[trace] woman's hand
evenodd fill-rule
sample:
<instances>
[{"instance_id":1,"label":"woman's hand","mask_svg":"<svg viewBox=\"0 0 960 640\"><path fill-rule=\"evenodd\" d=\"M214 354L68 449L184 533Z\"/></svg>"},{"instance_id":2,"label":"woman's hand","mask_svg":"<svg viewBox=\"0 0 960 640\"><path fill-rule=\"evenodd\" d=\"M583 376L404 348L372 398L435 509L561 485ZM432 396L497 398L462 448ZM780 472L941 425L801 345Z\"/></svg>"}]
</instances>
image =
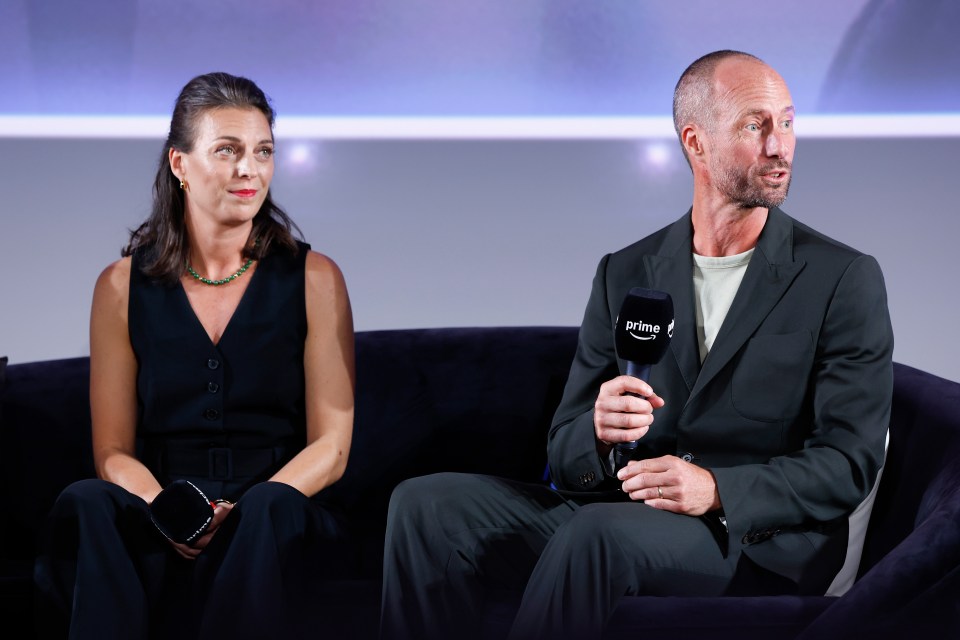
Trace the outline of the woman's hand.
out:
<instances>
[{"instance_id":1,"label":"woman's hand","mask_svg":"<svg viewBox=\"0 0 960 640\"><path fill-rule=\"evenodd\" d=\"M176 552L187 560L194 560L203 551L228 515L234 506L231 502L223 500L217 502L214 511L213 518L205 533L192 544L177 543L170 541Z\"/></svg>"}]
</instances>

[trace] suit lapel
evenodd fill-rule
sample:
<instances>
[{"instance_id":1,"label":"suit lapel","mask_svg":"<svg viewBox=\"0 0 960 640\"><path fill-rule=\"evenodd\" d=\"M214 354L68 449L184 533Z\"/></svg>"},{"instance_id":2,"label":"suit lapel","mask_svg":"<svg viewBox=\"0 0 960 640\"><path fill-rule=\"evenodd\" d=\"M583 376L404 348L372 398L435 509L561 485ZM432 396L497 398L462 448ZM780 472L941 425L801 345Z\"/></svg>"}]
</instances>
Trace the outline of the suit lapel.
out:
<instances>
[{"instance_id":1,"label":"suit lapel","mask_svg":"<svg viewBox=\"0 0 960 640\"><path fill-rule=\"evenodd\" d=\"M688 390L692 390L696 382L700 368L695 306L692 279L692 226L689 212L671 227L658 254L645 256L644 261L653 289L669 292L674 306L675 328L667 356L675 359Z\"/></svg>"},{"instance_id":2,"label":"suit lapel","mask_svg":"<svg viewBox=\"0 0 960 640\"><path fill-rule=\"evenodd\" d=\"M772 208L737 293L697 379L691 397L705 387L716 374L724 368L752 335L781 298L805 265L804 261L793 261L793 226L790 218L777 208Z\"/></svg>"}]
</instances>

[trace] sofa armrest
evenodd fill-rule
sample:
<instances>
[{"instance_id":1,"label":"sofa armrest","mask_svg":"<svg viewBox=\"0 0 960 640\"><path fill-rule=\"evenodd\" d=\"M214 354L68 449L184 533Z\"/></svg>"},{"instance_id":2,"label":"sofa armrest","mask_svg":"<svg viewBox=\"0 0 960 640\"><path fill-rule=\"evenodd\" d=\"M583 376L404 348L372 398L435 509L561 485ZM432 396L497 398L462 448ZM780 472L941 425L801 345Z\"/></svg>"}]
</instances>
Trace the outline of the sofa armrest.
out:
<instances>
[{"instance_id":1,"label":"sofa armrest","mask_svg":"<svg viewBox=\"0 0 960 640\"><path fill-rule=\"evenodd\" d=\"M960 628L960 502L960 462L956 460L941 470L924 495L921 511L924 515L911 534L859 579L848 592L812 623L799 637L803 639L866 637L872 638L953 637Z\"/></svg>"}]
</instances>

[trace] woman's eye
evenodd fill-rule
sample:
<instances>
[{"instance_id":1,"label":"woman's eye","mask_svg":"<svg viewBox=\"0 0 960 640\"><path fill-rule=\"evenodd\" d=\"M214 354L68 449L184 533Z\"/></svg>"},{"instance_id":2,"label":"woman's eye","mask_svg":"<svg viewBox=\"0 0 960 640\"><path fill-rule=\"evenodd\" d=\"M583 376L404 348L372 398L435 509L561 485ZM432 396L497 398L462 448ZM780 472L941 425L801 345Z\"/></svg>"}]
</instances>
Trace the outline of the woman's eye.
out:
<instances>
[{"instance_id":1,"label":"woman's eye","mask_svg":"<svg viewBox=\"0 0 960 640\"><path fill-rule=\"evenodd\" d=\"M263 159L268 159L273 155L274 151L272 148L262 148L258 151L258 155Z\"/></svg>"},{"instance_id":2,"label":"woman's eye","mask_svg":"<svg viewBox=\"0 0 960 640\"><path fill-rule=\"evenodd\" d=\"M227 145L216 148L216 153L222 155L232 155L236 152L233 146Z\"/></svg>"}]
</instances>

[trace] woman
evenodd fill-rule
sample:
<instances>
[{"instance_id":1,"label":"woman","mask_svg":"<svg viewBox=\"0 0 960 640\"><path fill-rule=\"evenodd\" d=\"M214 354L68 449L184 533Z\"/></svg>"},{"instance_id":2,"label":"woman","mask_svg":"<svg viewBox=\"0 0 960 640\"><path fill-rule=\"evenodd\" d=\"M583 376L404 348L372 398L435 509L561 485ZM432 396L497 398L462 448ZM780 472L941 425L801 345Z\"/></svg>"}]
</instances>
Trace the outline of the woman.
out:
<instances>
[{"instance_id":1,"label":"woman","mask_svg":"<svg viewBox=\"0 0 960 640\"><path fill-rule=\"evenodd\" d=\"M341 530L335 516L310 498L342 476L347 462L353 423L354 381L353 328L347 289L337 264L292 237L293 222L273 202L268 191L274 169L273 110L263 92L249 79L213 72L193 79L183 88L174 108L170 132L155 180L152 214L132 235L121 259L104 269L95 286L90 325L91 406L96 479L78 482L64 490L51 514L49 543L38 563L36 577L44 601L70 617L70 637L274 637L311 628L311 587L336 568ZM150 507L157 495L174 480L189 480L215 507L206 530L189 544L165 538L151 520Z\"/></svg>"}]
</instances>

